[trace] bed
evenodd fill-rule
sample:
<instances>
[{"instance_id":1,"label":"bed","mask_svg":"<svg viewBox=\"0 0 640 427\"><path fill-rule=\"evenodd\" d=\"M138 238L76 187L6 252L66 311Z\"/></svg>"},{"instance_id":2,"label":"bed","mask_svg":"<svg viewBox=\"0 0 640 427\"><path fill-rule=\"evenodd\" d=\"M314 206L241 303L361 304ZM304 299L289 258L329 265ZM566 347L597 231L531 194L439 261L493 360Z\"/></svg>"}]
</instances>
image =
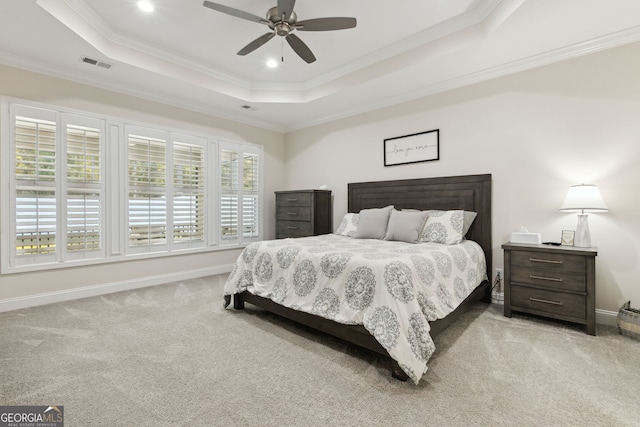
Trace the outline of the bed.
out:
<instances>
[{"instance_id":1,"label":"bed","mask_svg":"<svg viewBox=\"0 0 640 427\"><path fill-rule=\"evenodd\" d=\"M393 205L394 216L398 212L438 211L450 213L473 212L477 214L461 243L452 244L426 243L408 243L404 241L383 241L373 238L354 238L352 233L343 233L348 214L335 234L258 242L246 247L236 262L225 286L225 307L229 305L232 295L234 309L243 310L245 302L389 357L393 377L402 380L412 379L416 384L426 371L426 363L435 349L432 339L477 301L490 301L490 286L486 273L491 271L491 174L357 183L348 183L348 213L376 212ZM363 288L363 282L386 287L384 291ZM449 288L444 276L455 276Z\"/></svg>"}]
</instances>

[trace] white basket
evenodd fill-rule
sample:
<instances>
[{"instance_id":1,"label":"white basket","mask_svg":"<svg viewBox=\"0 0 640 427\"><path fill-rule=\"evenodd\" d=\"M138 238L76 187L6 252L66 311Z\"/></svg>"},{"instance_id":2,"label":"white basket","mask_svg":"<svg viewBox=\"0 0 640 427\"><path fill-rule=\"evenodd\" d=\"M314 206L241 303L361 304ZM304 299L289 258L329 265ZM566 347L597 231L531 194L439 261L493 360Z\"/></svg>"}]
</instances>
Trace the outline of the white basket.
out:
<instances>
[{"instance_id":1,"label":"white basket","mask_svg":"<svg viewBox=\"0 0 640 427\"><path fill-rule=\"evenodd\" d=\"M492 303L502 305L504 304L504 293L502 292L492 291L491 295Z\"/></svg>"}]
</instances>

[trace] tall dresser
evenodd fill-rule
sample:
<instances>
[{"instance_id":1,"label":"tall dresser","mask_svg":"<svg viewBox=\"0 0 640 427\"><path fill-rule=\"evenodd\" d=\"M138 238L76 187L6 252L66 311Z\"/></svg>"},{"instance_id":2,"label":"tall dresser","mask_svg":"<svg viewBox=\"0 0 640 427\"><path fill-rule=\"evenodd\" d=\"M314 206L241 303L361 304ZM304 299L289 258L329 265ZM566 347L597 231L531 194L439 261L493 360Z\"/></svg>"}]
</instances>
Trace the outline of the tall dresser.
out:
<instances>
[{"instance_id":1,"label":"tall dresser","mask_svg":"<svg viewBox=\"0 0 640 427\"><path fill-rule=\"evenodd\" d=\"M298 190L296 191L281 191L275 192L276 198L276 239L294 237L301 237L332 233L332 215L331 190Z\"/></svg>"}]
</instances>

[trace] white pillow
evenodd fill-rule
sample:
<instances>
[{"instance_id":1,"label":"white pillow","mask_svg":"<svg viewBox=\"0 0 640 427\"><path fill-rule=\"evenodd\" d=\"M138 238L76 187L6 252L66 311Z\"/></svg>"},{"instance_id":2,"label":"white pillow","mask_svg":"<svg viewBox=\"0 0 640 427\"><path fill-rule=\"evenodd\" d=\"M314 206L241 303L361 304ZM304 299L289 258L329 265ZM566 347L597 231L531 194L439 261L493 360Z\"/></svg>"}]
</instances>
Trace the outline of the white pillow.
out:
<instances>
[{"instance_id":1,"label":"white pillow","mask_svg":"<svg viewBox=\"0 0 640 427\"><path fill-rule=\"evenodd\" d=\"M392 205L382 208L364 209L359 212L359 221L356 232L355 237L361 239L382 239L385 237L390 214L393 209Z\"/></svg>"},{"instance_id":2,"label":"white pillow","mask_svg":"<svg viewBox=\"0 0 640 427\"><path fill-rule=\"evenodd\" d=\"M463 232L464 228L464 210L450 210L448 211L430 211L420 241L425 242L430 242L446 244L457 244L461 242L464 236Z\"/></svg>"},{"instance_id":3,"label":"white pillow","mask_svg":"<svg viewBox=\"0 0 640 427\"><path fill-rule=\"evenodd\" d=\"M429 213L425 211L417 211L413 212L393 210L390 216L385 238L385 240L402 241L409 243L417 243L420 239Z\"/></svg>"},{"instance_id":4,"label":"white pillow","mask_svg":"<svg viewBox=\"0 0 640 427\"><path fill-rule=\"evenodd\" d=\"M335 234L351 237L355 237L356 232L359 221L359 214L355 213L346 213L340 225L336 231Z\"/></svg>"}]
</instances>

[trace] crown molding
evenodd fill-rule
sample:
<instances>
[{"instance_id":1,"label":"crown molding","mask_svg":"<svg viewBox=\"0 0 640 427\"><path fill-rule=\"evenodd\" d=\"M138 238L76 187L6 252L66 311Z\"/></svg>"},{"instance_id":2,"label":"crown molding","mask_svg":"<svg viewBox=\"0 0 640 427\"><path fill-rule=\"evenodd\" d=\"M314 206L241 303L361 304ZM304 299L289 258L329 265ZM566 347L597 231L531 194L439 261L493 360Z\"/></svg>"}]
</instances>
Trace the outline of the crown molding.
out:
<instances>
[{"instance_id":1,"label":"crown molding","mask_svg":"<svg viewBox=\"0 0 640 427\"><path fill-rule=\"evenodd\" d=\"M436 82L397 96L388 98L381 102L351 109L344 110L338 113L321 114L312 120L304 121L292 126L282 125L269 121L246 117L246 115L234 114L196 102L167 95L161 95L154 91L141 89L134 86L111 81L103 76L92 76L65 68L53 66L4 52L0 52L0 63L34 72L80 83L126 95L132 96L237 122L276 132L285 133L299 130L346 118L422 98L499 77L559 62L640 41L640 26L636 26L587 41L513 61L444 81Z\"/></svg>"},{"instance_id":2,"label":"crown molding","mask_svg":"<svg viewBox=\"0 0 640 427\"><path fill-rule=\"evenodd\" d=\"M613 48L640 41L640 25L583 42L502 64L455 78L434 83L401 95L388 98L381 102L324 116L292 126L285 127L285 132L291 132L369 112L430 96L489 80L525 71L587 55Z\"/></svg>"},{"instance_id":3,"label":"crown molding","mask_svg":"<svg viewBox=\"0 0 640 427\"><path fill-rule=\"evenodd\" d=\"M424 60L423 55L413 54L436 42L454 39L457 46L477 41L493 27L495 22L501 22L526 0L474 0L465 12L397 42L350 62L327 73L300 83L248 81L175 53L160 49L150 44L135 40L117 32L82 0L36 0L37 5L43 9L108 58L158 74L190 83L195 82L201 87L248 102L305 103L330 95L357 81L363 82L394 70L386 65L401 55L407 66ZM493 18L495 11L503 12ZM369 72L371 68L377 69L374 73Z\"/></svg>"}]
</instances>

